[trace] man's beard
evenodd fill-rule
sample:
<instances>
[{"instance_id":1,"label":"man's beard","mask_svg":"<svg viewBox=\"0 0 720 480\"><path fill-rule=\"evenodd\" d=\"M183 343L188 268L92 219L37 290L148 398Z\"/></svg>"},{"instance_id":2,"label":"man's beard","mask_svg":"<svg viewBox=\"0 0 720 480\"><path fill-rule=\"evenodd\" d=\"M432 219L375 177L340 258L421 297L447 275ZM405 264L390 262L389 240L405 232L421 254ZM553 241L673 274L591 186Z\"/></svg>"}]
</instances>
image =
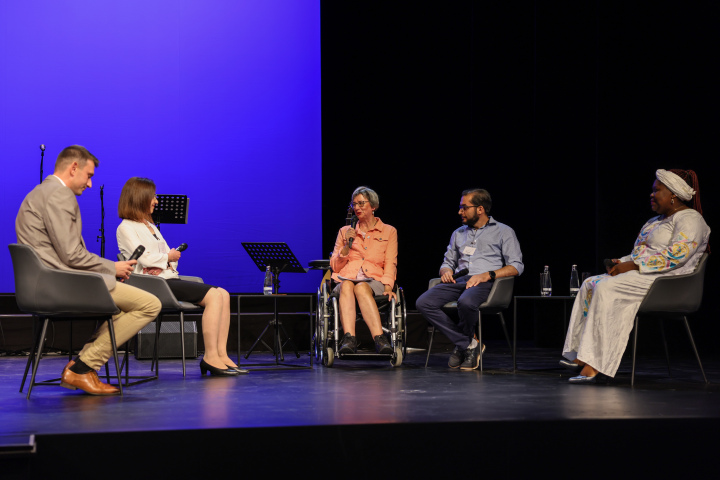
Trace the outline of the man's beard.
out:
<instances>
[{"instance_id":1,"label":"man's beard","mask_svg":"<svg viewBox=\"0 0 720 480\"><path fill-rule=\"evenodd\" d=\"M477 215L473 217L466 217L464 221L463 222L464 225L471 226L475 225L479 220L480 219L479 215L475 214Z\"/></svg>"}]
</instances>

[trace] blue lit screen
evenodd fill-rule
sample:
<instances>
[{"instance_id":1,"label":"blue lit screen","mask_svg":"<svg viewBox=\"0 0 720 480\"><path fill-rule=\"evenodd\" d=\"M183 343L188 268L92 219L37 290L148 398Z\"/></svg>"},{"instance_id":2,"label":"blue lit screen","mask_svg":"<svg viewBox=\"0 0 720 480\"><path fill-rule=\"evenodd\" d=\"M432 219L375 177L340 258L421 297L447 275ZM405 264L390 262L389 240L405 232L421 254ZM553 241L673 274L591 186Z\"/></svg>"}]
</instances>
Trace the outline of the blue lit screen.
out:
<instances>
[{"instance_id":1,"label":"blue lit screen","mask_svg":"<svg viewBox=\"0 0 720 480\"><path fill-rule=\"evenodd\" d=\"M44 175L51 174L56 156L65 145L84 144L100 161L92 187L79 197L85 240L90 251L100 254L100 187L104 185L106 258L116 259L117 201L124 182L133 175L153 178L159 194L189 195L189 224L160 226L171 247L188 242L178 270L183 274L197 275L232 292L261 292L263 276L244 250L240 242L286 242L303 265L321 256L321 141L320 10L318 1L298 0L226 1L170 0L97 1L93 0L29 0L0 3L0 150L2 157L0 232L0 292L14 292L12 266L6 245L15 242L14 221L21 200L40 181L40 143L46 144ZM284 273L280 292L313 292L321 279L318 271L305 274Z\"/></svg>"}]
</instances>

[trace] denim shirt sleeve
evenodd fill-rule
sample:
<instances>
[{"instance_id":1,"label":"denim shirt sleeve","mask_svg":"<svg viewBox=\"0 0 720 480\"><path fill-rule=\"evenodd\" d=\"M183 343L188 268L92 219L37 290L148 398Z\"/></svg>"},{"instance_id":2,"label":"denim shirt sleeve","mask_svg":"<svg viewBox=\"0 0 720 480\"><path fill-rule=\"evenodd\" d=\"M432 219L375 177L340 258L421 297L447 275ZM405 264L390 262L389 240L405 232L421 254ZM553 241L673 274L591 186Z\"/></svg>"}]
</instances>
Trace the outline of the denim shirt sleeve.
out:
<instances>
[{"instance_id":1,"label":"denim shirt sleeve","mask_svg":"<svg viewBox=\"0 0 720 480\"><path fill-rule=\"evenodd\" d=\"M458 250L456 246L456 237L458 234L458 230L455 230L452 235L442 264L440 270L444 268L449 268L454 272L457 267L458 261Z\"/></svg>"},{"instance_id":2,"label":"denim shirt sleeve","mask_svg":"<svg viewBox=\"0 0 720 480\"><path fill-rule=\"evenodd\" d=\"M518 272L518 275L522 274L524 270L524 265L522 262L522 255L519 243L515 233L512 228L507 227L504 232L503 239L502 251L505 263L505 265L515 267Z\"/></svg>"}]
</instances>

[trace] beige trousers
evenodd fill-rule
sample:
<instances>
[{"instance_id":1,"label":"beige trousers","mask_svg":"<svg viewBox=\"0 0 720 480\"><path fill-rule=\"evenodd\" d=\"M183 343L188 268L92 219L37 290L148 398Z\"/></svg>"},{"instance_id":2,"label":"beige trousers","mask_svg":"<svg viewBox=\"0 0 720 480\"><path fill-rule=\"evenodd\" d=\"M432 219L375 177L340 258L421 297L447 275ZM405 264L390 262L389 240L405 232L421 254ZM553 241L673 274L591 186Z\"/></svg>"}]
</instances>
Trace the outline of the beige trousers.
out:
<instances>
[{"instance_id":1,"label":"beige trousers","mask_svg":"<svg viewBox=\"0 0 720 480\"><path fill-rule=\"evenodd\" d=\"M138 288L118 282L110 294L121 313L113 317L113 323L117 346L124 344L146 325L156 318L161 308L161 303L155 296ZM112 355L112 345L107 324L104 321L88 342L79 353L80 360L97 371L105 364Z\"/></svg>"}]
</instances>

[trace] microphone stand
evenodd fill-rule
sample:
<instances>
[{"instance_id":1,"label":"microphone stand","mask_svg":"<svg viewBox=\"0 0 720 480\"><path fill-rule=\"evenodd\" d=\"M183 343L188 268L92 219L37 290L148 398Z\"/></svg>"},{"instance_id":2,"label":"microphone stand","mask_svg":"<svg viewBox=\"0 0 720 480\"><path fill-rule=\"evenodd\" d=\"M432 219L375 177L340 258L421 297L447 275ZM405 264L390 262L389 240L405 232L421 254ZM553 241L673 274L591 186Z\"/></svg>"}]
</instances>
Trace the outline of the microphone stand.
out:
<instances>
[{"instance_id":1,"label":"microphone stand","mask_svg":"<svg viewBox=\"0 0 720 480\"><path fill-rule=\"evenodd\" d=\"M105 214L103 196L104 198L104 184L100 188L101 215L100 235L97 236L97 241L100 241L101 245L100 246L100 256L104 258L105 256L105 241L104 224Z\"/></svg>"},{"instance_id":2,"label":"microphone stand","mask_svg":"<svg viewBox=\"0 0 720 480\"><path fill-rule=\"evenodd\" d=\"M43 165L44 153L44 149L41 148L41 153L40 172L40 182L38 183L42 183L43 179Z\"/></svg>"}]
</instances>

